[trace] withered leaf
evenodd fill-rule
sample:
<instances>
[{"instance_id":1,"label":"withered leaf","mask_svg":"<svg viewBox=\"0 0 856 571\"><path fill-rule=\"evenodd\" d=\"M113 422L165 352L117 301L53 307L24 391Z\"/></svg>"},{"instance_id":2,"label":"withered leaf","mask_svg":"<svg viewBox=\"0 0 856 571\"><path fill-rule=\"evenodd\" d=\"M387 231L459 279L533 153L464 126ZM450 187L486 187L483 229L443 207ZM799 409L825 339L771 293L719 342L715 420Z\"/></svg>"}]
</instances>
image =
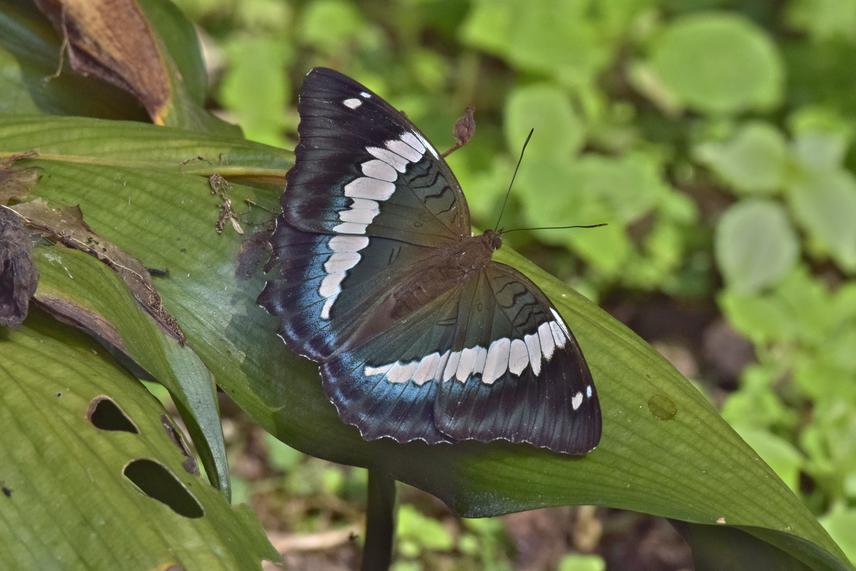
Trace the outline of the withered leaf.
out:
<instances>
[{"instance_id":1,"label":"withered leaf","mask_svg":"<svg viewBox=\"0 0 856 571\"><path fill-rule=\"evenodd\" d=\"M132 0L35 0L36 5L45 14L67 43L67 52L72 69L85 76L94 76L111 83L135 96L143 105L154 122L161 125L170 105L172 90L166 62L161 52L160 44L136 2Z\"/></svg>"},{"instance_id":2,"label":"withered leaf","mask_svg":"<svg viewBox=\"0 0 856 571\"><path fill-rule=\"evenodd\" d=\"M0 326L19 326L27 316L30 300L37 289L38 275L32 259L32 243L29 232L25 229L18 217L4 207L0 209Z\"/></svg>"},{"instance_id":3,"label":"withered leaf","mask_svg":"<svg viewBox=\"0 0 856 571\"><path fill-rule=\"evenodd\" d=\"M37 199L14 206L14 210L22 216L29 227L39 232L47 238L92 255L115 271L126 284L134 297L153 318L171 335L183 344L186 339L176 320L164 307L161 298L151 281L149 273L145 266L135 258L115 245L96 234L85 222L80 207L52 208L42 199Z\"/></svg>"}]
</instances>

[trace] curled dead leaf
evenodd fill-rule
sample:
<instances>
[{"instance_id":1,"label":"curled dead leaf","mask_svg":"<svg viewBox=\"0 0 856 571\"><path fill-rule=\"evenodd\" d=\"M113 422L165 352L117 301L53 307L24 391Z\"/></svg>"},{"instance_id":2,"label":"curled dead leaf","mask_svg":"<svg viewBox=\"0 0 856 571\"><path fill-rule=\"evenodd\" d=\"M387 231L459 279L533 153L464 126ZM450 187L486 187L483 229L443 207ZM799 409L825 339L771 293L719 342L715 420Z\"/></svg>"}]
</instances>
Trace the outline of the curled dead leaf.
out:
<instances>
[{"instance_id":1,"label":"curled dead leaf","mask_svg":"<svg viewBox=\"0 0 856 571\"><path fill-rule=\"evenodd\" d=\"M36 4L62 36L72 69L85 76L93 76L113 84L135 96L145 108L153 121L158 124L163 124L172 98L172 88L166 61L161 52L161 46L140 8L134 0L35 0Z\"/></svg>"}]
</instances>

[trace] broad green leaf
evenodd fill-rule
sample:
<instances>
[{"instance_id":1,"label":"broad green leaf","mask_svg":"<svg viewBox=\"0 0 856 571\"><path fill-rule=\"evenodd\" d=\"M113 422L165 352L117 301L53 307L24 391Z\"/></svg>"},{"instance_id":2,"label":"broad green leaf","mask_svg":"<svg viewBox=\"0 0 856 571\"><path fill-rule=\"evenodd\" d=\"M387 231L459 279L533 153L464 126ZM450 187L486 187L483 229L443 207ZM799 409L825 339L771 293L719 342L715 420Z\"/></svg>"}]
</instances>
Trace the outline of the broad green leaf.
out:
<instances>
[{"instance_id":1,"label":"broad green leaf","mask_svg":"<svg viewBox=\"0 0 856 571\"><path fill-rule=\"evenodd\" d=\"M856 41L856 0L794 0L788 4L786 13L789 23L796 28L809 32L816 40L829 40L842 39L851 43Z\"/></svg>"},{"instance_id":2,"label":"broad green leaf","mask_svg":"<svg viewBox=\"0 0 856 571\"><path fill-rule=\"evenodd\" d=\"M605 4L590 0L547 0L523 4L509 0L480 0L475 3L461 29L461 36L466 43L502 57L518 69L552 75L566 85L583 86L591 82L595 76L608 65L617 47L615 39L621 37L637 16L653 3L646 0L615 1Z\"/></svg>"},{"instance_id":3,"label":"broad green leaf","mask_svg":"<svg viewBox=\"0 0 856 571\"><path fill-rule=\"evenodd\" d=\"M846 272L856 272L856 225L852 224L856 217L856 180L850 172L840 169L830 170L808 171L790 187L788 196L791 209L796 220L808 233L817 250L830 256Z\"/></svg>"},{"instance_id":4,"label":"broad green leaf","mask_svg":"<svg viewBox=\"0 0 856 571\"><path fill-rule=\"evenodd\" d=\"M107 332L118 334L121 345L114 348L129 356L145 371L168 388L198 448L207 472L213 483L225 491L228 498L229 482L228 464L219 416L214 379L204 365L189 347L183 346L164 331L140 308L125 285L112 269L88 254L62 247L41 247L34 252L41 275L35 299L52 308L63 308L63 319L72 320L91 334L100 336ZM113 344L116 340L104 335L104 343ZM92 330L92 324L98 324L98 329Z\"/></svg>"},{"instance_id":5,"label":"broad green leaf","mask_svg":"<svg viewBox=\"0 0 856 571\"><path fill-rule=\"evenodd\" d=\"M804 462L800 453L786 440L766 430L736 424L735 428L740 435L777 474L790 488L796 492L799 486L799 474Z\"/></svg>"},{"instance_id":6,"label":"broad green leaf","mask_svg":"<svg viewBox=\"0 0 856 571\"><path fill-rule=\"evenodd\" d=\"M226 51L230 64L220 86L220 97L226 107L233 113L249 139L269 144L283 144L284 109L289 102L286 94L291 91L285 70L290 54L283 42L263 37L239 37L230 42Z\"/></svg>"},{"instance_id":7,"label":"broad green leaf","mask_svg":"<svg viewBox=\"0 0 856 571\"><path fill-rule=\"evenodd\" d=\"M346 49L349 44L357 40L367 24L363 20L359 10L355 4L347 0L321 0L316 2L309 4L303 12L298 29L302 41L322 52L333 53Z\"/></svg>"},{"instance_id":8,"label":"broad green leaf","mask_svg":"<svg viewBox=\"0 0 856 571\"><path fill-rule=\"evenodd\" d=\"M856 561L856 536L853 532L856 527L856 509L846 508L841 505L837 505L829 514L821 518L821 522L828 531L832 537L838 541L845 553L852 561Z\"/></svg>"},{"instance_id":9,"label":"broad green leaf","mask_svg":"<svg viewBox=\"0 0 856 571\"><path fill-rule=\"evenodd\" d=\"M58 204L79 204L93 230L153 267L169 267L171 276L157 285L166 305L187 334L188 341L224 389L262 426L302 452L348 464L368 466L436 495L464 516L485 516L545 506L584 503L634 510L691 522L735 526L734 533L750 544L768 543L776 551L816 569L853 569L809 511L716 413L707 399L650 347L607 314L510 250L500 250L496 258L522 270L544 289L574 331L591 366L604 412L604 436L598 450L582 458L567 458L529 447L504 444L459 443L453 446L399 445L386 441L364 442L355 430L342 424L321 388L316 367L288 353L273 333L276 324L254 304L263 281L259 269L266 256L258 238L214 234L210 192L190 175L176 168L163 148L156 150L161 168L124 168L119 178L103 149L139 146L138 138L149 140L149 130L183 139L188 134L170 129L124 124L115 126L115 137L77 139L77 157L85 157L90 144L102 149L100 161L32 160L45 172L32 194ZM233 185L234 204L251 197L259 206L275 210L279 189ZM29 146L49 146L56 129L30 129ZM0 119L0 141L5 147L9 132L22 132L21 119ZM131 196L134 218L115 216ZM76 120L78 132L85 132L90 121ZM186 140L177 154L183 157L189 145ZM74 148L71 134L62 144ZM675 414L663 414L665 402ZM265 212L253 206L246 213ZM144 165L151 161L138 151ZM207 148L217 153L215 141ZM131 221L145 221L144 228Z\"/></svg>"},{"instance_id":10,"label":"broad green leaf","mask_svg":"<svg viewBox=\"0 0 856 571\"><path fill-rule=\"evenodd\" d=\"M585 126L575 111L567 94L559 88L549 84L536 84L515 89L509 96L506 102L504 111L505 117L504 123L507 146L513 154L518 154L530 130L534 129L533 137L527 149L527 161L538 159L551 159L561 161L569 161L579 150L585 141ZM532 165L526 165L530 170Z\"/></svg>"},{"instance_id":11,"label":"broad green leaf","mask_svg":"<svg viewBox=\"0 0 856 571\"><path fill-rule=\"evenodd\" d=\"M738 202L724 213L717 226L715 244L716 259L729 287L740 293L751 293L775 284L796 265L799 249L797 237L782 206L775 202L759 199L750 199Z\"/></svg>"},{"instance_id":12,"label":"broad green leaf","mask_svg":"<svg viewBox=\"0 0 856 571\"><path fill-rule=\"evenodd\" d=\"M220 494L192 471L194 464L169 433L174 429L160 404L138 382L120 368L99 344L35 311L20 330L0 330L0 382L4 394L0 407L1 450L5 460L0 475L4 494L0 496L0 565L5 569L154 569L178 566L186 570L259 570L261 560L277 558L253 512L245 506L232 509ZM153 489L146 494L132 481L133 469L145 470ZM100 409L104 416L91 413Z\"/></svg>"},{"instance_id":13,"label":"broad green leaf","mask_svg":"<svg viewBox=\"0 0 856 571\"><path fill-rule=\"evenodd\" d=\"M788 119L788 126L793 135L793 151L795 158L806 169L828 170L838 168L843 164L856 127L852 121L838 113L822 107L805 107L792 114Z\"/></svg>"},{"instance_id":14,"label":"broad green leaf","mask_svg":"<svg viewBox=\"0 0 856 571\"><path fill-rule=\"evenodd\" d=\"M735 190L748 193L769 194L780 191L784 186L787 173L788 155L788 148L783 136L777 129L766 123L755 122L744 125L730 140L723 142L708 142L698 146L694 151L698 160L710 168L727 184Z\"/></svg>"},{"instance_id":15,"label":"broad green leaf","mask_svg":"<svg viewBox=\"0 0 856 571\"><path fill-rule=\"evenodd\" d=\"M570 554L563 557L558 564L558 571L606 571L606 563L599 555L574 554Z\"/></svg>"},{"instance_id":16,"label":"broad green leaf","mask_svg":"<svg viewBox=\"0 0 856 571\"><path fill-rule=\"evenodd\" d=\"M782 63L774 45L762 30L749 21L736 14L709 12L683 16L672 22L654 42L650 49L649 66L665 88L690 109L713 114L733 113L753 109L765 110L773 108L781 101L784 76Z\"/></svg>"}]
</instances>

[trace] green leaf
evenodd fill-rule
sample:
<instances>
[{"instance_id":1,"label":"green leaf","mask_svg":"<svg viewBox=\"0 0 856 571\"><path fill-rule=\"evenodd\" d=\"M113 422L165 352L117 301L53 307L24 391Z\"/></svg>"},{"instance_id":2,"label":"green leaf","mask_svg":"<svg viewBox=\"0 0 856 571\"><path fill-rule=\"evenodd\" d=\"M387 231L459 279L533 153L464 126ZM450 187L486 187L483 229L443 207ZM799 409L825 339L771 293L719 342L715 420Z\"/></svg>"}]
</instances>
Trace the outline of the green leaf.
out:
<instances>
[{"instance_id":1,"label":"green leaf","mask_svg":"<svg viewBox=\"0 0 856 571\"><path fill-rule=\"evenodd\" d=\"M739 201L723 215L717 226L715 242L716 259L729 287L739 293L751 293L775 284L796 265L800 245L783 208L777 203L760 199Z\"/></svg>"},{"instance_id":2,"label":"green leaf","mask_svg":"<svg viewBox=\"0 0 856 571\"><path fill-rule=\"evenodd\" d=\"M608 65L614 55L620 38L640 13L653 3L649 0L616 0L606 4L590 0L546 0L523 4L509 0L480 0L475 3L461 29L461 36L466 43L502 57L517 69L552 75L565 85L582 86L587 84Z\"/></svg>"},{"instance_id":3,"label":"green leaf","mask_svg":"<svg viewBox=\"0 0 856 571\"><path fill-rule=\"evenodd\" d=\"M566 93L551 84L544 83L517 88L509 96L506 102L504 111L505 117L504 123L507 146L514 155L518 154L530 130L534 128L534 133L527 150L527 161L539 159L552 159L566 162L578 152L585 140L584 125L574 110ZM527 165L527 170L532 170L532 165Z\"/></svg>"},{"instance_id":4,"label":"green leaf","mask_svg":"<svg viewBox=\"0 0 856 571\"><path fill-rule=\"evenodd\" d=\"M453 446L399 445L386 441L364 442L353 428L343 425L322 389L315 366L287 352L274 334L276 323L254 304L263 280L259 270L266 256L259 240L212 232L217 213L210 193L194 176L175 167L192 145L181 130L122 124L96 138L85 132L95 122L78 120L61 123L76 128L61 130L51 123L25 129L20 118L0 118L0 154L10 145L51 148L58 132L65 133L64 148L77 148L75 163L53 155L33 161L44 173L32 194L58 204L79 204L95 231L152 267L170 267L171 277L157 283L165 304L181 325L191 345L227 393L262 426L302 452L343 463L370 467L436 495L464 516L486 516L551 505L594 504L633 510L699 523L727 522L749 545L771 544L777 552L818 569L851 569L838 549L803 504L716 413L707 399L648 345L600 309L510 250L500 250L495 258L527 273L548 295L574 331L592 369L604 413L604 435L598 450L582 458L568 458L529 447L500 443L460 443ZM245 198L274 211L280 192L273 187L235 185L231 200L239 206ZM137 149L136 156L145 168L124 167L118 177L108 149ZM140 142L154 140L152 132L181 141L171 162L167 157L169 145L145 146ZM677 412L672 418L660 419L651 409L669 401ZM134 218L118 216L130 196L133 201ZM256 148L258 160L267 148L243 145L244 153ZM288 155L270 153L268 161L287 161ZM101 151L86 161L90 144ZM217 141L208 141L208 151L217 154ZM253 208L239 214L245 217L264 210ZM144 221L144 230L128 220ZM29 132L26 146L20 133Z\"/></svg>"},{"instance_id":5,"label":"green leaf","mask_svg":"<svg viewBox=\"0 0 856 571\"><path fill-rule=\"evenodd\" d=\"M2 519L0 523L0 566L6 569L96 569L119 568L152 569L178 565L187 570L259 570L261 560L278 558L252 511L244 506L235 509L213 488L187 469L194 466L164 426L165 410L138 382L123 371L97 343L35 311L20 330L0 332L0 375L5 393L0 406L3 464L0 473ZM130 477L135 469L148 469L146 480L156 486L145 494ZM105 417L91 414L101 409Z\"/></svg>"},{"instance_id":6,"label":"green leaf","mask_svg":"<svg viewBox=\"0 0 856 571\"><path fill-rule=\"evenodd\" d=\"M736 429L741 436L778 475L792 490L797 491L799 487L799 474L804 462L803 457L788 441L768 431L743 425L736 425Z\"/></svg>"},{"instance_id":7,"label":"green leaf","mask_svg":"<svg viewBox=\"0 0 856 571\"><path fill-rule=\"evenodd\" d=\"M762 30L749 21L736 14L711 12L692 14L678 18L667 27L651 46L648 64L663 86L688 108L706 113L721 114L757 109L766 110L774 108L781 101L784 76L782 63L774 45Z\"/></svg>"},{"instance_id":8,"label":"green leaf","mask_svg":"<svg viewBox=\"0 0 856 571\"><path fill-rule=\"evenodd\" d=\"M807 172L790 187L788 196L791 209L796 220L808 233L817 251L828 254L846 272L856 272L856 225L852 224L856 217L856 180L848 171L836 170L815 170Z\"/></svg>"},{"instance_id":9,"label":"green leaf","mask_svg":"<svg viewBox=\"0 0 856 571\"><path fill-rule=\"evenodd\" d=\"M744 125L730 140L723 142L709 142L698 146L694 151L698 160L710 168L727 184L736 190L748 193L769 194L780 191L783 187L787 173L788 151L784 138L777 129L766 123L754 122Z\"/></svg>"},{"instance_id":10,"label":"green leaf","mask_svg":"<svg viewBox=\"0 0 856 571\"><path fill-rule=\"evenodd\" d=\"M106 332L115 333L121 345L113 348L124 353L167 388L180 411L197 446L211 481L229 495L229 472L219 415L214 378L190 348L182 346L143 311L131 295L127 287L112 269L88 254L62 247L41 247L34 252L40 276L36 300L51 308L63 308L62 318L74 322L96 337ZM104 342L111 344L117 340L107 337ZM92 324L98 324L99 329L92 331Z\"/></svg>"},{"instance_id":11,"label":"green leaf","mask_svg":"<svg viewBox=\"0 0 856 571\"><path fill-rule=\"evenodd\" d=\"M397 535L401 541L408 541L412 542L421 549L437 551L450 551L454 546L454 540L449 530L444 527L437 519L428 517L422 514L413 506L406 504L400 507L397 516Z\"/></svg>"},{"instance_id":12,"label":"green leaf","mask_svg":"<svg viewBox=\"0 0 856 571\"><path fill-rule=\"evenodd\" d=\"M558 571L606 571L606 566L605 562L600 556L596 555L570 554L563 557L558 564Z\"/></svg>"},{"instance_id":13,"label":"green leaf","mask_svg":"<svg viewBox=\"0 0 856 571\"><path fill-rule=\"evenodd\" d=\"M224 106L233 113L249 139L268 144L283 144L284 110L289 102L287 94L292 90L285 72L287 61L290 55L280 40L266 37L251 37L243 36L232 40L226 49L229 65L220 86L220 96Z\"/></svg>"},{"instance_id":14,"label":"green leaf","mask_svg":"<svg viewBox=\"0 0 856 571\"><path fill-rule=\"evenodd\" d=\"M827 515L821 518L821 523L825 527L832 537L838 541L845 553L852 561L856 561L856 535L853 534L853 530L856 529L856 509L848 509L839 504Z\"/></svg>"},{"instance_id":15,"label":"green leaf","mask_svg":"<svg viewBox=\"0 0 856 571\"><path fill-rule=\"evenodd\" d=\"M788 4L786 13L789 23L797 29L807 31L817 40L831 40L840 39L852 42L856 41L856 0L794 0Z\"/></svg>"}]
</instances>

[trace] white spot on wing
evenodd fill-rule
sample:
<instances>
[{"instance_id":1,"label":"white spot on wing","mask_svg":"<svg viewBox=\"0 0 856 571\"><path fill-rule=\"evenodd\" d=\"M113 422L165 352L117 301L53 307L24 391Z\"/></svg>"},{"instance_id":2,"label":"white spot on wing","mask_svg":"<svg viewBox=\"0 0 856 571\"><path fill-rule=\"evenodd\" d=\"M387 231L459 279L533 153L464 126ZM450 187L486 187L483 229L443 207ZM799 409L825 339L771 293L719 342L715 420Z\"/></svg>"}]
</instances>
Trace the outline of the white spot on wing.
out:
<instances>
[{"instance_id":1,"label":"white spot on wing","mask_svg":"<svg viewBox=\"0 0 856 571\"><path fill-rule=\"evenodd\" d=\"M368 364L364 369L364 375L368 376L381 375L386 374L396 363L392 363L390 364L384 365L377 367L368 366Z\"/></svg>"},{"instance_id":2,"label":"white spot on wing","mask_svg":"<svg viewBox=\"0 0 856 571\"><path fill-rule=\"evenodd\" d=\"M357 209L349 208L339 212L339 219L344 222L354 222L369 225L378 213L379 212L365 209Z\"/></svg>"},{"instance_id":3,"label":"white spot on wing","mask_svg":"<svg viewBox=\"0 0 856 571\"><path fill-rule=\"evenodd\" d=\"M395 190L395 185L391 182L384 181L368 177L359 177L348 183L344 187L344 192L345 196L353 198L361 198L384 201L390 198Z\"/></svg>"},{"instance_id":4,"label":"white spot on wing","mask_svg":"<svg viewBox=\"0 0 856 571\"><path fill-rule=\"evenodd\" d=\"M362 163L361 168L364 175L377 179L390 182L394 182L397 178L397 174L394 168L385 162L378 159L373 159L366 162Z\"/></svg>"},{"instance_id":5,"label":"white spot on wing","mask_svg":"<svg viewBox=\"0 0 856 571\"><path fill-rule=\"evenodd\" d=\"M418 138L412 132L406 131L400 135L401 141L403 141L409 145L420 154L420 156L424 155L426 148Z\"/></svg>"},{"instance_id":6,"label":"white spot on wing","mask_svg":"<svg viewBox=\"0 0 856 571\"><path fill-rule=\"evenodd\" d=\"M479 347L470 348L464 348L461 352L459 361L455 377L458 381L463 382L467 380L473 372Z\"/></svg>"},{"instance_id":7,"label":"white spot on wing","mask_svg":"<svg viewBox=\"0 0 856 571\"><path fill-rule=\"evenodd\" d=\"M587 398L591 398L593 393L592 389L592 385L588 385L586 388L586 396Z\"/></svg>"},{"instance_id":8,"label":"white spot on wing","mask_svg":"<svg viewBox=\"0 0 856 571\"><path fill-rule=\"evenodd\" d=\"M406 364L397 363L387 372L386 377L390 382L397 383L404 383L411 379L418 365L417 360Z\"/></svg>"},{"instance_id":9,"label":"white spot on wing","mask_svg":"<svg viewBox=\"0 0 856 571\"><path fill-rule=\"evenodd\" d=\"M456 373L458 367L458 363L460 359L461 353L457 351L453 351L450 355L447 361L443 374L443 382L449 381Z\"/></svg>"},{"instance_id":10,"label":"white spot on wing","mask_svg":"<svg viewBox=\"0 0 856 571\"><path fill-rule=\"evenodd\" d=\"M404 173L408 163L405 158L389 150L389 149L370 146L365 148L369 154L386 163L398 171Z\"/></svg>"},{"instance_id":11,"label":"white spot on wing","mask_svg":"<svg viewBox=\"0 0 856 571\"><path fill-rule=\"evenodd\" d=\"M527 347L529 355L529 359L534 375L537 376L540 374L542 356L540 343L538 334L537 333L528 334L524 336L524 341Z\"/></svg>"},{"instance_id":12,"label":"white spot on wing","mask_svg":"<svg viewBox=\"0 0 856 571\"><path fill-rule=\"evenodd\" d=\"M552 334L551 326L546 322L540 325L537 330L542 351L545 360L549 361L553 354L555 347L555 343Z\"/></svg>"},{"instance_id":13,"label":"white spot on wing","mask_svg":"<svg viewBox=\"0 0 856 571\"><path fill-rule=\"evenodd\" d=\"M327 245L335 252L357 252L369 245L369 238L362 236L342 235L332 237Z\"/></svg>"},{"instance_id":14,"label":"white spot on wing","mask_svg":"<svg viewBox=\"0 0 856 571\"><path fill-rule=\"evenodd\" d=\"M529 362L529 355L526 343L522 340L518 339L514 339L511 343L508 369L513 374L519 376L525 369Z\"/></svg>"},{"instance_id":15,"label":"white spot on wing","mask_svg":"<svg viewBox=\"0 0 856 571\"><path fill-rule=\"evenodd\" d=\"M337 295L340 291L340 283L345 276L344 272L328 273L323 279L319 288L319 296L326 298Z\"/></svg>"},{"instance_id":16,"label":"white spot on wing","mask_svg":"<svg viewBox=\"0 0 856 571\"><path fill-rule=\"evenodd\" d=\"M371 96L371 94L367 92L363 91L361 91L359 95L365 99L369 99Z\"/></svg>"},{"instance_id":17,"label":"white spot on wing","mask_svg":"<svg viewBox=\"0 0 856 571\"><path fill-rule=\"evenodd\" d=\"M417 368L413 375L413 380L417 385L421 385L431 380L434 380L434 375L436 370L436 366L440 359L440 355L437 351L424 357L420 360Z\"/></svg>"},{"instance_id":18,"label":"white spot on wing","mask_svg":"<svg viewBox=\"0 0 856 571\"><path fill-rule=\"evenodd\" d=\"M353 110L357 108L361 105L362 105L362 101L358 99L354 98L350 98L343 101L343 104L347 107Z\"/></svg>"},{"instance_id":19,"label":"white spot on wing","mask_svg":"<svg viewBox=\"0 0 856 571\"><path fill-rule=\"evenodd\" d=\"M405 158L410 162L415 163L422 159L422 154L419 153L409 145L402 141L403 140L392 140L386 141L385 145L388 149Z\"/></svg>"},{"instance_id":20,"label":"white spot on wing","mask_svg":"<svg viewBox=\"0 0 856 571\"><path fill-rule=\"evenodd\" d=\"M367 224L362 224L351 222L344 222L333 227L333 231L338 233L347 234L364 234L367 228Z\"/></svg>"},{"instance_id":21,"label":"white spot on wing","mask_svg":"<svg viewBox=\"0 0 856 571\"><path fill-rule=\"evenodd\" d=\"M575 411L579 409L583 401L583 392L577 392L572 398L571 402L573 410Z\"/></svg>"},{"instance_id":22,"label":"white spot on wing","mask_svg":"<svg viewBox=\"0 0 856 571\"><path fill-rule=\"evenodd\" d=\"M488 351L482 382L486 384L492 384L506 372L509 364L510 338L502 338L492 342Z\"/></svg>"},{"instance_id":23,"label":"white spot on wing","mask_svg":"<svg viewBox=\"0 0 856 571\"><path fill-rule=\"evenodd\" d=\"M566 340L566 338L558 322L554 321L550 321L549 323L553 337L557 347L560 348L564 347Z\"/></svg>"},{"instance_id":24,"label":"white spot on wing","mask_svg":"<svg viewBox=\"0 0 856 571\"><path fill-rule=\"evenodd\" d=\"M326 299L321 312L321 318L327 320L330 316L330 312L337 296L333 296Z\"/></svg>"},{"instance_id":25,"label":"white spot on wing","mask_svg":"<svg viewBox=\"0 0 856 571\"><path fill-rule=\"evenodd\" d=\"M324 264L324 269L329 274L333 274L343 272L354 267L359 262L361 258L360 254L353 252L346 252L338 253L339 252L332 254Z\"/></svg>"}]
</instances>

